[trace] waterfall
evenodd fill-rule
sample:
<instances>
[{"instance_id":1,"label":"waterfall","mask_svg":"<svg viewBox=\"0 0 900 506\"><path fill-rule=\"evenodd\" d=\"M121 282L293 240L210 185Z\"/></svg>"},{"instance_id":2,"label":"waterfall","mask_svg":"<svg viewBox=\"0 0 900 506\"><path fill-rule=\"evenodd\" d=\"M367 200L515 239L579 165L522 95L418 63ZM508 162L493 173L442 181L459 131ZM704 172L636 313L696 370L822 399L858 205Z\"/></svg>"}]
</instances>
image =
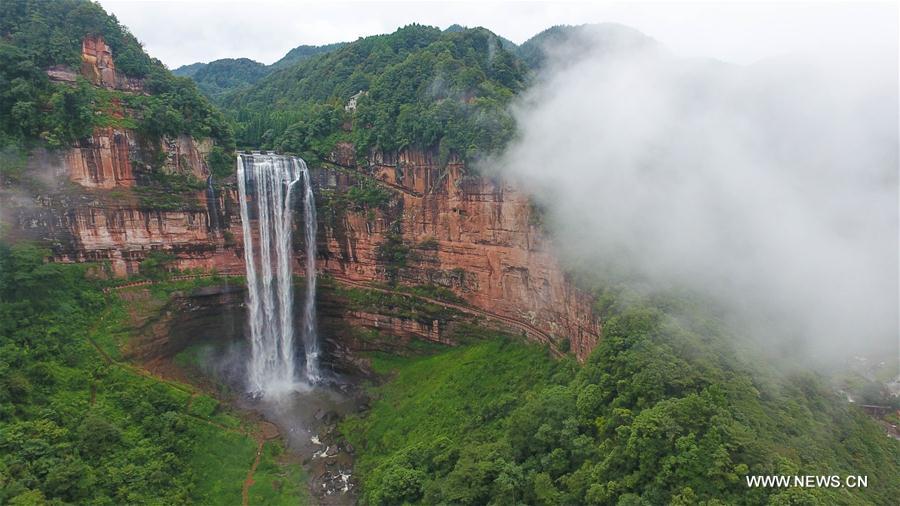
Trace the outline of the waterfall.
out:
<instances>
[{"instance_id":1,"label":"waterfall","mask_svg":"<svg viewBox=\"0 0 900 506\"><path fill-rule=\"evenodd\" d=\"M211 172L207 178L207 215L208 213L207 228L211 235L217 234L222 236L222 224L220 220L218 205L218 201L215 189L213 176Z\"/></svg>"},{"instance_id":2,"label":"waterfall","mask_svg":"<svg viewBox=\"0 0 900 506\"><path fill-rule=\"evenodd\" d=\"M237 172L248 296L248 314L250 326L251 355L248 371L250 392L258 394L291 390L296 382L293 321L292 248L292 188L302 179L304 188L304 221L307 261L307 287L304 304L304 325L303 340L307 360L306 377L314 381L319 379L318 352L315 318L315 208L307 166L300 158L275 155L238 155ZM255 231L251 220L251 203L255 211L256 223Z\"/></svg>"},{"instance_id":3,"label":"waterfall","mask_svg":"<svg viewBox=\"0 0 900 506\"><path fill-rule=\"evenodd\" d=\"M319 350L315 303L316 287L316 246L317 224L315 203L310 174L304 160L297 158L302 168L302 176L304 188L304 207L305 223L306 289L303 318L304 324L304 331L303 336L306 360L306 374L307 380L313 383L318 382L321 378L319 368Z\"/></svg>"}]
</instances>

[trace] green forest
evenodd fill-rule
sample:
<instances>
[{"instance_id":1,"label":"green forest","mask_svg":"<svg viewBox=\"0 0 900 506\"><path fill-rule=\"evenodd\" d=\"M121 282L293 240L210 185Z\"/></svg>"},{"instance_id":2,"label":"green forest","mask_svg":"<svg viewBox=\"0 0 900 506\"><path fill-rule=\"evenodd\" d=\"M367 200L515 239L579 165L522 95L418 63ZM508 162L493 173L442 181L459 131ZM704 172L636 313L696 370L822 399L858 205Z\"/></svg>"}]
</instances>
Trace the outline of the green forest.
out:
<instances>
[{"instance_id":1,"label":"green forest","mask_svg":"<svg viewBox=\"0 0 900 506\"><path fill-rule=\"evenodd\" d=\"M765 366L762 356L738 354L734 340L719 321L695 305L680 303L667 297L637 298L629 295L609 304L603 340L584 365L552 359L546 349L500 337L420 358L376 357L377 369L393 378L373 391L376 402L370 412L344 422L341 430L361 449L357 467L364 474L362 503L373 505L410 504L572 505L707 504L785 505L890 504L900 493L900 449L881 427L857 409L840 402L823 377L804 372L786 374ZM867 489L787 489L747 488L746 475L868 475Z\"/></svg>"},{"instance_id":2,"label":"green forest","mask_svg":"<svg viewBox=\"0 0 900 506\"><path fill-rule=\"evenodd\" d=\"M54 148L66 146L89 135L95 127L118 126L134 128L151 140L167 135L189 134L200 138L209 137L228 150L233 146L231 129L221 112L212 107L190 79L174 77L162 63L149 57L131 33L96 3L78 0L9 0L0 4L0 138L0 147L27 151L39 144ZM81 69L81 40L88 34L101 35L113 51L117 70L127 76L143 79L146 94L129 94L113 90L99 90L80 77L76 87L52 83L44 70L56 66ZM111 102L120 102L130 112L125 120L113 117Z\"/></svg>"},{"instance_id":3,"label":"green forest","mask_svg":"<svg viewBox=\"0 0 900 506\"><path fill-rule=\"evenodd\" d=\"M523 88L528 70L515 56L504 48L499 38L484 28L445 32L429 26L409 25L391 34L367 37L268 75L249 89L235 91L219 101L234 119L237 145L326 156L338 141L353 141L359 156L365 156L370 148L389 152L409 148L437 150L445 160L453 153L465 158L496 151L513 136L514 126L506 108L513 95ZM345 106L352 96L359 96L356 110L347 111Z\"/></svg>"},{"instance_id":4,"label":"green forest","mask_svg":"<svg viewBox=\"0 0 900 506\"><path fill-rule=\"evenodd\" d=\"M119 348L130 340L126 301L102 290L111 284L85 274L98 265L46 263L50 251L23 242L10 247L0 242L0 468L0 503L13 505L78 504L107 505L136 504L194 504L231 505L240 503L242 483L258 449L251 424L192 386L157 379L122 359ZM265 442L263 463L257 469L258 482L287 481L278 495L259 487L252 489L254 503L295 504L306 497L302 469L296 464L286 464L278 457L284 450L277 441ZM164 299L171 293L211 279L156 286L155 295Z\"/></svg>"},{"instance_id":5,"label":"green forest","mask_svg":"<svg viewBox=\"0 0 900 506\"><path fill-rule=\"evenodd\" d=\"M373 346L354 358L365 372L366 408L341 420L336 431L355 448L353 474L359 503L366 505L448 504L457 505L893 505L900 496L900 442L885 434L885 427L836 392L833 379L814 371L782 368L759 352L706 303L685 296L615 288L568 271L595 300L592 308L602 321L602 338L584 363L579 363L563 335L561 353L496 330L461 326L450 346L415 340L395 355ZM72 191L53 205L101 207L110 203L147 211L145 228L167 219L166 212L193 211L210 220L198 196L208 184L192 175L163 173L161 141L182 135L213 141L205 162L221 187L235 194L235 150L260 149L300 155L321 167L340 143L351 144L360 166L371 162L374 154L413 149L431 152L442 170L452 158L469 164L501 152L518 133L511 105L527 90L545 61L544 43L573 36L580 28L555 26L518 46L484 28L407 25L391 33L320 46L300 45L270 66L242 57L182 66L174 72L146 53L136 37L98 4L87 0L3 0L0 4L0 183L30 209L51 198L29 192L28 156L43 150L60 155L102 127L132 131L159 155L135 188L84 190L62 176L54 182ZM154 282L147 290L160 306L174 294L224 283L214 270L190 280L174 280L176 254L155 243L141 246L139 269L117 280L106 262L59 262L60 243L8 240L4 221L0 235L0 505L239 504L311 504L307 471L280 440L261 437L256 419L200 386L155 376L122 353L134 337L126 289L113 290L129 280ZM386 219L386 208L409 202L380 180L360 176L345 193L322 189L317 196L323 229L354 212L380 234L378 243L351 254L370 255L381 277L368 283L373 290L327 286L349 310L436 328L463 314L450 305L465 305L470 287L404 286L401 271L412 262L438 256L443 243L435 238L406 243L400 219ZM80 72L82 38L101 35L113 52L117 71L142 81L143 93L101 88L80 76L70 84L50 81L46 70L57 67ZM757 475L867 475L867 488L750 488L745 479ZM190 231L214 238L191 261L216 248L242 261L233 232L240 229L238 204L227 200L227 216L238 226L215 233L205 222ZM67 207L51 225L64 228L77 219ZM436 206L423 210L398 208L399 214L445 213ZM530 216L528 237L541 232L540 216ZM506 208L498 205L493 221L506 226ZM336 179L353 171L328 164ZM339 240L320 229L318 241ZM455 200L445 214L464 212ZM320 244L320 262L332 260ZM650 43L629 32L633 44Z\"/></svg>"}]
</instances>

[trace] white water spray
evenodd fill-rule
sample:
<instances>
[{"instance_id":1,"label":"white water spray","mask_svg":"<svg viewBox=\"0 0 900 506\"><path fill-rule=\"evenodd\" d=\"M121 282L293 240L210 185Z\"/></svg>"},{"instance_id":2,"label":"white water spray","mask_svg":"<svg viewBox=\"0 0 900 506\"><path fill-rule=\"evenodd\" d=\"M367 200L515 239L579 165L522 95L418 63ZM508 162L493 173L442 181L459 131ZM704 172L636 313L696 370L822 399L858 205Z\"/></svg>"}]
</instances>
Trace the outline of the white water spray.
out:
<instances>
[{"instance_id":1,"label":"white water spray","mask_svg":"<svg viewBox=\"0 0 900 506\"><path fill-rule=\"evenodd\" d=\"M315 237L316 233L315 208L307 166L301 159L276 155L238 155L237 169L248 295L248 308L251 338L251 358L248 370L250 391L256 394L277 393L295 389L296 379L293 326L292 253L292 191L294 184L302 179L305 190L304 200L307 249L307 288L304 306L304 330L303 337L307 362L306 377L311 381L319 380L318 351L315 318ZM248 192L252 194L256 215L256 233L258 248L254 247L254 228L251 222Z\"/></svg>"}]
</instances>

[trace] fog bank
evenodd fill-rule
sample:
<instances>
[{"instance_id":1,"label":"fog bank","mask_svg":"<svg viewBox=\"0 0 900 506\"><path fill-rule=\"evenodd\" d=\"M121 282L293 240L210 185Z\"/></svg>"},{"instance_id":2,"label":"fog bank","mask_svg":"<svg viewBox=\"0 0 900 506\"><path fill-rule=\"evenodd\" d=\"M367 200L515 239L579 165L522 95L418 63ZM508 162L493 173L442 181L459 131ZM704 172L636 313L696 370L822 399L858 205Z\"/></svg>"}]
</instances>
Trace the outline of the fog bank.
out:
<instances>
[{"instance_id":1,"label":"fog bank","mask_svg":"<svg viewBox=\"0 0 900 506\"><path fill-rule=\"evenodd\" d=\"M532 87L513 108L521 135L500 157L483 162L481 171L498 173L526 187L545 211L544 222L571 263L625 275L630 281L658 287L678 286L702 293L723 304L743 330L775 343L806 343L805 353L829 360L875 350L898 353L898 56L896 46L855 52L849 36L846 54L806 55L740 66L705 60L678 60L653 43L611 45L609 31L602 26L547 49L548 61Z\"/></svg>"}]
</instances>

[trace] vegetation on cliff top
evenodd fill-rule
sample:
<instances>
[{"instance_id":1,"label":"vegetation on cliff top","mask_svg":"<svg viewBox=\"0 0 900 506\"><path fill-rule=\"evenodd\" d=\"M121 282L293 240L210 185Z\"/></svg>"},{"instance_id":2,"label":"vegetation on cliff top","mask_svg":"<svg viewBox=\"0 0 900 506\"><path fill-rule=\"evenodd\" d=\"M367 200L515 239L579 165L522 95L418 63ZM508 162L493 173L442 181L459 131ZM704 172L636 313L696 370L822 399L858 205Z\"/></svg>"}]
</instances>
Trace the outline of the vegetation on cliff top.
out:
<instances>
[{"instance_id":1,"label":"vegetation on cliff top","mask_svg":"<svg viewBox=\"0 0 900 506\"><path fill-rule=\"evenodd\" d=\"M375 364L382 372L392 372L391 381L373 390L376 400L370 412L343 424L342 430L358 450L363 504L525 504L548 505L623 504L811 504L891 504L900 494L900 446L860 411L835 396L820 378L804 372L784 375L738 357L732 342L715 320L661 298L626 307L608 306L604 337L583 368L552 360L536 347L499 341L478 343L425 358L376 357ZM868 489L748 488L746 475L868 475Z\"/></svg>"},{"instance_id":2,"label":"vegetation on cliff top","mask_svg":"<svg viewBox=\"0 0 900 506\"><path fill-rule=\"evenodd\" d=\"M95 126L110 126L111 116L106 98L110 94L125 107L121 112L135 119L138 129L151 140L166 135L190 134L198 138L210 137L226 148L233 146L232 133L224 118L197 89L191 79L174 77L158 60L150 58L132 34L97 4L86 0L10 0L0 3L0 146L12 144L27 148L37 142L45 142L51 147L63 147L89 135ZM45 72L49 67L64 66L80 74L82 39L88 35L100 35L110 47L117 70L127 76L142 79L149 96L99 90L80 77L74 86L51 82Z\"/></svg>"},{"instance_id":3,"label":"vegetation on cliff top","mask_svg":"<svg viewBox=\"0 0 900 506\"><path fill-rule=\"evenodd\" d=\"M411 147L439 150L446 158L452 152L464 156L500 148L513 132L513 123L506 110L509 100L524 85L525 69L492 32L480 28L447 32L431 27L411 24L391 34L367 37L267 76L250 89L237 92L221 101L237 121L237 143L243 146L257 146L295 152L311 151L321 155L327 154L339 140L353 141L360 154L374 148L390 151ZM356 109L344 110L354 95L357 99Z\"/></svg>"},{"instance_id":4,"label":"vegetation on cliff top","mask_svg":"<svg viewBox=\"0 0 900 506\"><path fill-rule=\"evenodd\" d=\"M563 43L585 50L599 43L612 50L656 44L653 40L630 28L613 24L551 27L519 46L482 28L466 28L455 24L444 31L423 25L408 25L391 34L366 37L350 43L297 47L277 63L267 67L247 59L230 59L182 67L175 72L193 78L202 89L228 111L236 126L238 146L327 156L339 141L353 142L359 158L366 158L374 148L389 153L408 148L435 151L443 164L452 154L467 159L499 150L514 134L514 123L506 107L511 98L524 88L531 69L542 67L549 47Z\"/></svg>"}]
</instances>

